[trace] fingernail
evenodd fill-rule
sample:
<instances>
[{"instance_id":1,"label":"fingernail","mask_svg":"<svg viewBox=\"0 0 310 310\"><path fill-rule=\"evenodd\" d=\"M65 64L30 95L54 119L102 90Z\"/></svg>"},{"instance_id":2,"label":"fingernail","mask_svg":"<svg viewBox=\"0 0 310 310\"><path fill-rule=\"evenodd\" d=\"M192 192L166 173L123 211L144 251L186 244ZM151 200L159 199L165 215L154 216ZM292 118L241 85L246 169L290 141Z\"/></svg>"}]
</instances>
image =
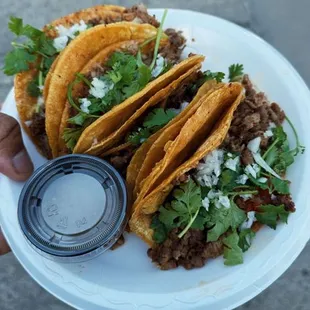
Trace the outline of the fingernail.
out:
<instances>
[{"instance_id":1,"label":"fingernail","mask_svg":"<svg viewBox=\"0 0 310 310\"><path fill-rule=\"evenodd\" d=\"M31 173L33 169L33 165L30 159L28 154L24 148L23 150L18 153L12 160L13 165L16 171L21 174L30 173Z\"/></svg>"}]
</instances>

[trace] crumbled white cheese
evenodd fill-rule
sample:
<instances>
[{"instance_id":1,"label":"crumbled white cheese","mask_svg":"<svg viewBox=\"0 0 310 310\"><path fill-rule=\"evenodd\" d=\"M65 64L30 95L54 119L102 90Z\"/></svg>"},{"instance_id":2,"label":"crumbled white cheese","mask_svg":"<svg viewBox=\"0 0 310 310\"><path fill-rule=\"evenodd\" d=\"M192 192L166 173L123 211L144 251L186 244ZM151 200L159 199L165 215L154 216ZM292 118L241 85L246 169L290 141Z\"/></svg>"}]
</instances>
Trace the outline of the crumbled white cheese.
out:
<instances>
[{"instance_id":1,"label":"crumbled white cheese","mask_svg":"<svg viewBox=\"0 0 310 310\"><path fill-rule=\"evenodd\" d=\"M268 130L270 130L276 127L276 124L274 122L270 122L268 128Z\"/></svg>"},{"instance_id":2,"label":"crumbled white cheese","mask_svg":"<svg viewBox=\"0 0 310 310\"><path fill-rule=\"evenodd\" d=\"M62 25L57 26L56 29L58 32L58 36L61 37L69 37L72 39L73 39L77 36L76 35L86 30L87 28L87 26L84 20L80 20L80 22L71 26L72 27L67 28Z\"/></svg>"},{"instance_id":3,"label":"crumbled white cheese","mask_svg":"<svg viewBox=\"0 0 310 310\"><path fill-rule=\"evenodd\" d=\"M235 171L236 171L237 167L237 166L239 163L239 156L235 157L234 159L230 158L225 162L224 166L229 169Z\"/></svg>"},{"instance_id":4,"label":"crumbled white cheese","mask_svg":"<svg viewBox=\"0 0 310 310\"><path fill-rule=\"evenodd\" d=\"M67 36L61 36L56 38L55 38L53 42L53 45L58 52L62 51L67 45L68 44L68 40L69 40Z\"/></svg>"},{"instance_id":5,"label":"crumbled white cheese","mask_svg":"<svg viewBox=\"0 0 310 310\"><path fill-rule=\"evenodd\" d=\"M153 70L152 71L152 77L156 77L155 78L160 75L164 68L165 64L165 59L160 55L159 54L156 60L156 64Z\"/></svg>"},{"instance_id":6,"label":"crumbled white cheese","mask_svg":"<svg viewBox=\"0 0 310 310\"><path fill-rule=\"evenodd\" d=\"M254 178L256 178L256 172L252 166L253 165L248 165L245 167L245 171L248 175L249 174Z\"/></svg>"},{"instance_id":7,"label":"crumbled white cheese","mask_svg":"<svg viewBox=\"0 0 310 310\"><path fill-rule=\"evenodd\" d=\"M218 198L220 196L224 194L220 191L216 191L212 189L208 192L207 198L208 196L209 200L213 200L214 198Z\"/></svg>"},{"instance_id":8,"label":"crumbled white cheese","mask_svg":"<svg viewBox=\"0 0 310 310\"><path fill-rule=\"evenodd\" d=\"M248 143L247 148L253 153L257 153L259 150L260 145L261 141L261 137L257 137L255 138Z\"/></svg>"},{"instance_id":9,"label":"crumbled white cheese","mask_svg":"<svg viewBox=\"0 0 310 310\"><path fill-rule=\"evenodd\" d=\"M251 211L247 213L247 220L245 222L244 221L240 227L241 230L247 229L251 228L253 224L256 220L255 215L255 211Z\"/></svg>"},{"instance_id":10,"label":"crumbled white cheese","mask_svg":"<svg viewBox=\"0 0 310 310\"><path fill-rule=\"evenodd\" d=\"M273 132L271 130L267 130L266 132L265 130L264 137L267 138L272 137L273 136Z\"/></svg>"},{"instance_id":11,"label":"crumbled white cheese","mask_svg":"<svg viewBox=\"0 0 310 310\"><path fill-rule=\"evenodd\" d=\"M223 163L224 158L224 154L223 150L217 149L216 149L206 156L203 163L199 163L196 174L195 176L200 185L204 186L211 187L214 185L217 185L221 171L221 166Z\"/></svg>"},{"instance_id":12,"label":"crumbled white cheese","mask_svg":"<svg viewBox=\"0 0 310 310\"><path fill-rule=\"evenodd\" d=\"M131 22L133 23L142 24L143 24L142 18L141 20L139 17L135 17Z\"/></svg>"},{"instance_id":13,"label":"crumbled white cheese","mask_svg":"<svg viewBox=\"0 0 310 310\"><path fill-rule=\"evenodd\" d=\"M265 183L269 180L267 178L263 177L262 177L258 179L258 182L263 183Z\"/></svg>"},{"instance_id":14,"label":"crumbled white cheese","mask_svg":"<svg viewBox=\"0 0 310 310\"><path fill-rule=\"evenodd\" d=\"M230 206L230 201L228 197L226 196L219 196L219 198L215 201L215 205L217 208L221 208L219 207L224 206L224 208L229 209L231 205Z\"/></svg>"},{"instance_id":15,"label":"crumbled white cheese","mask_svg":"<svg viewBox=\"0 0 310 310\"><path fill-rule=\"evenodd\" d=\"M227 154L228 157L233 157L233 154L229 152Z\"/></svg>"},{"instance_id":16,"label":"crumbled white cheese","mask_svg":"<svg viewBox=\"0 0 310 310\"><path fill-rule=\"evenodd\" d=\"M210 202L209 198L207 197L206 197L202 200L202 204L203 206L206 210L207 212L209 210Z\"/></svg>"},{"instance_id":17,"label":"crumbled white cheese","mask_svg":"<svg viewBox=\"0 0 310 310\"><path fill-rule=\"evenodd\" d=\"M89 112L89 109L88 109L91 104L91 102L86 98L83 98L79 99L80 104L81 102L80 108L83 112L89 114L90 110Z\"/></svg>"},{"instance_id":18,"label":"crumbled white cheese","mask_svg":"<svg viewBox=\"0 0 310 310\"><path fill-rule=\"evenodd\" d=\"M44 98L41 96L40 95L37 99L37 105L38 107L42 107L44 104Z\"/></svg>"},{"instance_id":19,"label":"crumbled white cheese","mask_svg":"<svg viewBox=\"0 0 310 310\"><path fill-rule=\"evenodd\" d=\"M247 180L248 180L248 176L245 174L243 174L239 176L238 177L236 180L237 185L238 184L242 184L242 185L246 184Z\"/></svg>"},{"instance_id":20,"label":"crumbled white cheese","mask_svg":"<svg viewBox=\"0 0 310 310\"><path fill-rule=\"evenodd\" d=\"M104 97L112 88L113 90L114 84L112 83L108 83L110 82L103 81L95 77L92 81L91 83L92 87L90 89L89 93L95 97L100 99Z\"/></svg>"},{"instance_id":21,"label":"crumbled white cheese","mask_svg":"<svg viewBox=\"0 0 310 310\"><path fill-rule=\"evenodd\" d=\"M24 122L27 127L30 127L32 125L33 121L31 120L26 121Z\"/></svg>"},{"instance_id":22,"label":"crumbled white cheese","mask_svg":"<svg viewBox=\"0 0 310 310\"><path fill-rule=\"evenodd\" d=\"M172 108L169 110L171 110L176 114L178 114L182 112L189 104L189 102L185 101L183 102L182 102L179 108L179 109Z\"/></svg>"},{"instance_id":23,"label":"crumbled white cheese","mask_svg":"<svg viewBox=\"0 0 310 310\"><path fill-rule=\"evenodd\" d=\"M239 196L245 200L247 200L253 197L253 195L251 194L244 194Z\"/></svg>"},{"instance_id":24,"label":"crumbled white cheese","mask_svg":"<svg viewBox=\"0 0 310 310\"><path fill-rule=\"evenodd\" d=\"M53 40L53 45L56 49L59 52L63 50L67 45L69 41L69 38L73 39L80 33L86 30L87 30L87 26L83 19L79 23L75 24L68 28L67 28L62 25L57 26L56 29L58 33L58 37Z\"/></svg>"}]
</instances>

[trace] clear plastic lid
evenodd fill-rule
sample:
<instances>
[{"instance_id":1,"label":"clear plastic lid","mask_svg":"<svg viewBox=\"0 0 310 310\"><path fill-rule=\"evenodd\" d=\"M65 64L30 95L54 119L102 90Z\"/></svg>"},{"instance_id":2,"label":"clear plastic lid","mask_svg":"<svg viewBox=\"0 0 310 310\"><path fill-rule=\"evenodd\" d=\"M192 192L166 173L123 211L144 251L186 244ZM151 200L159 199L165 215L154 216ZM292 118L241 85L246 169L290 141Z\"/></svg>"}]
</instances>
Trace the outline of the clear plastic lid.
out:
<instances>
[{"instance_id":1,"label":"clear plastic lid","mask_svg":"<svg viewBox=\"0 0 310 310\"><path fill-rule=\"evenodd\" d=\"M124 230L126 219L127 196L125 182L117 171L105 161L98 158L86 155L69 155L50 161L38 169L26 183L20 196L18 210L18 216L21 228L31 244L41 251L52 256L69 257L84 255L100 248L108 249L113 245Z\"/></svg>"}]
</instances>

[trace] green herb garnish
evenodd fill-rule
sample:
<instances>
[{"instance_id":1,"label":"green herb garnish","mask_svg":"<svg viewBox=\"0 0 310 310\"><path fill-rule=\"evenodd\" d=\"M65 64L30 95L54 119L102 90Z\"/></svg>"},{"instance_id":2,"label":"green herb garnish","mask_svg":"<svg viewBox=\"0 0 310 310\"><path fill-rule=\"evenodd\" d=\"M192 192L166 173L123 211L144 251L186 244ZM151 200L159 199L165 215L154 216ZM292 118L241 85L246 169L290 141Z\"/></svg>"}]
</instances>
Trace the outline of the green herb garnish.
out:
<instances>
[{"instance_id":1,"label":"green herb garnish","mask_svg":"<svg viewBox=\"0 0 310 310\"><path fill-rule=\"evenodd\" d=\"M10 17L10 20L8 26L11 31L15 34L18 39L22 39L22 43L16 42L12 42L14 49L5 56L5 64L3 70L5 74L10 75L14 75L21 72L29 70L30 65L34 65L38 63L41 57L48 58L54 56L57 52L53 45L53 41L46 36L44 32L29 25L24 25L22 19L15 17Z\"/></svg>"},{"instance_id":2,"label":"green herb garnish","mask_svg":"<svg viewBox=\"0 0 310 310\"><path fill-rule=\"evenodd\" d=\"M223 240L224 248L224 264L228 266L232 266L236 265L244 263L243 262L243 255L242 250L239 246L240 239L238 234L235 230L234 232L230 234Z\"/></svg>"},{"instance_id":3,"label":"green herb garnish","mask_svg":"<svg viewBox=\"0 0 310 310\"><path fill-rule=\"evenodd\" d=\"M245 252L249 249L256 234L255 233L252 229L248 228L250 229L245 229L240 231L239 236L239 242L238 244L240 248L241 248L243 252Z\"/></svg>"},{"instance_id":4,"label":"green herb garnish","mask_svg":"<svg viewBox=\"0 0 310 310\"><path fill-rule=\"evenodd\" d=\"M242 64L234 64L229 67L229 77L228 77L230 82L240 82L242 79L244 74L243 71L244 69Z\"/></svg>"},{"instance_id":5,"label":"green herb garnish","mask_svg":"<svg viewBox=\"0 0 310 310\"><path fill-rule=\"evenodd\" d=\"M157 109L152 110L146 117L143 123L142 127L139 128L128 136L127 141L128 141L135 145L139 145L150 136L168 123L176 116L175 112L171 109L155 108Z\"/></svg>"},{"instance_id":6,"label":"green herb garnish","mask_svg":"<svg viewBox=\"0 0 310 310\"><path fill-rule=\"evenodd\" d=\"M281 222L287 223L289 212L285 210L285 206L283 205L278 206L272 205L265 205L258 207L257 211L255 216L256 216L257 221L270 227L273 229L276 229L277 223L278 220L283 221Z\"/></svg>"}]
</instances>

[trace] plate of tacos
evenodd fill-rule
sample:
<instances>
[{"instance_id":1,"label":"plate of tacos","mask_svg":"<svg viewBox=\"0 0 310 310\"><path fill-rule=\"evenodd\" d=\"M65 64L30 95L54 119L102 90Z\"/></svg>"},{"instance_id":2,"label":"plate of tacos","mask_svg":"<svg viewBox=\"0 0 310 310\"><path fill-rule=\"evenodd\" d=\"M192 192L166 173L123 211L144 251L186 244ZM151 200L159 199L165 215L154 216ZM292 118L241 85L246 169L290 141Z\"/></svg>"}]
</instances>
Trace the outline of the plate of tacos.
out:
<instances>
[{"instance_id":1,"label":"plate of tacos","mask_svg":"<svg viewBox=\"0 0 310 310\"><path fill-rule=\"evenodd\" d=\"M307 227L310 217L307 183L309 172L309 111L310 92L300 76L284 57L259 37L240 27L222 19L197 12L169 9L146 9L142 4L127 8L111 5L101 5L76 12L51 22L41 29L34 28L18 17L10 17L8 27L16 35L12 49L5 57L4 74L15 76L14 88L7 97L3 111L19 119L23 130L25 142L36 168L50 160L70 154L85 154L103 159L116 169L126 184L128 198L126 210L128 221L126 230L113 249L83 262L67 263L49 259L34 250L25 239L19 225L17 215L18 198L23 186L3 177L0 181L1 223L3 231L14 253L24 267L37 282L58 298L78 309L224 309L233 309L254 297L276 280L290 265L302 250L310 236Z\"/></svg>"}]
</instances>

